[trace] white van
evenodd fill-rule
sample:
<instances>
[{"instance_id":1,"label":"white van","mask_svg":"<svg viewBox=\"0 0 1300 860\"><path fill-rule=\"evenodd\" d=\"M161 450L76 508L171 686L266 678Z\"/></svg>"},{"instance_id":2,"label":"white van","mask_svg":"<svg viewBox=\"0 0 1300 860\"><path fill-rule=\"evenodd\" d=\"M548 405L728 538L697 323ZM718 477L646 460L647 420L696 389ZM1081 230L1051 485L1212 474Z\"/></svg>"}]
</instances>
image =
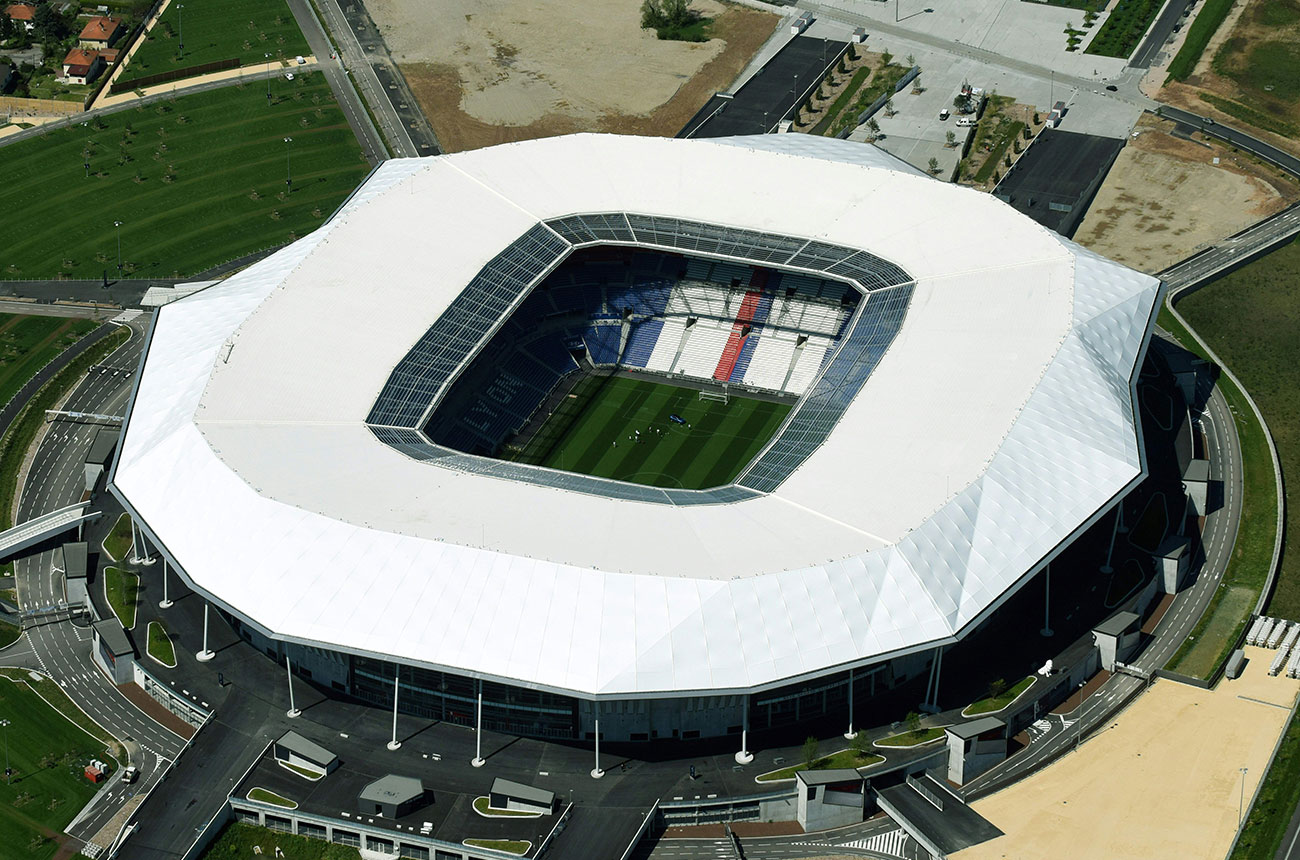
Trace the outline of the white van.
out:
<instances>
[{"instance_id":1,"label":"white van","mask_svg":"<svg viewBox=\"0 0 1300 860\"><path fill-rule=\"evenodd\" d=\"M978 119L971 117L962 117L957 120L956 125L960 127L973 127L978 125Z\"/></svg>"}]
</instances>

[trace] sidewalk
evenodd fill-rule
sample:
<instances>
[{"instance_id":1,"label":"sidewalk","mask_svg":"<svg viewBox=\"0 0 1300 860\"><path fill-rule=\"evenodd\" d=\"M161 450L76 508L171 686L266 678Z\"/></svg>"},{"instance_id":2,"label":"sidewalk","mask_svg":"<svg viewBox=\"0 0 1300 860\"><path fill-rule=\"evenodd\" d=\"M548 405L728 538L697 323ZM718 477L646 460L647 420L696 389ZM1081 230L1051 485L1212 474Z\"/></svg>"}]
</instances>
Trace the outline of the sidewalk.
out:
<instances>
[{"instance_id":1,"label":"sidewalk","mask_svg":"<svg viewBox=\"0 0 1300 860\"><path fill-rule=\"evenodd\" d=\"M296 64L289 61L277 61L251 66L225 70L156 85L140 89L107 96L108 86L94 104L94 108L111 107L149 96L174 93L217 82L241 79L245 77L261 79L264 75L270 75L283 70L287 72L306 72L319 70L320 66L316 56L304 57L305 64Z\"/></svg>"}]
</instances>

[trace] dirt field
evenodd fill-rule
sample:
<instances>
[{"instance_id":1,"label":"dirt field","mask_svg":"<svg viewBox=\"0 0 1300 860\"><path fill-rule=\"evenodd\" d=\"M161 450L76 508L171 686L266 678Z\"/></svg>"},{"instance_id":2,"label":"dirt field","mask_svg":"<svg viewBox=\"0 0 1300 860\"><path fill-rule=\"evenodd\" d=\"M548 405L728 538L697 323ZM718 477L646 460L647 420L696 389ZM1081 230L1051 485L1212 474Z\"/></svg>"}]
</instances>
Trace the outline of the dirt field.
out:
<instances>
[{"instance_id":1,"label":"dirt field","mask_svg":"<svg viewBox=\"0 0 1300 860\"><path fill-rule=\"evenodd\" d=\"M1140 270L1154 273L1282 208L1300 197L1300 187L1276 172L1222 146L1171 136L1171 124L1146 115L1139 123L1140 136L1123 148L1074 238L1084 246Z\"/></svg>"},{"instance_id":2,"label":"dirt field","mask_svg":"<svg viewBox=\"0 0 1300 860\"><path fill-rule=\"evenodd\" d=\"M1242 778L1239 768L1247 767L1244 789L1247 802L1256 788L1300 688L1300 681L1269 677L1266 671L1275 651L1247 647L1249 663L1241 679L1221 682L1212 692L1161 679L1104 732L1041 772L972 806L1007 835L953 855L956 860L1068 857L1074 860L1183 860L1224 857L1236 832Z\"/></svg>"},{"instance_id":3,"label":"dirt field","mask_svg":"<svg viewBox=\"0 0 1300 860\"><path fill-rule=\"evenodd\" d=\"M625 0L450 0L431 14L429 5L411 0L368 0L367 7L447 152L583 130L649 134L675 134L711 94L726 88L775 29L778 16L711 0L695 0L691 8L715 20L710 42L692 43L658 40L652 31L639 29L639 4Z\"/></svg>"}]
</instances>

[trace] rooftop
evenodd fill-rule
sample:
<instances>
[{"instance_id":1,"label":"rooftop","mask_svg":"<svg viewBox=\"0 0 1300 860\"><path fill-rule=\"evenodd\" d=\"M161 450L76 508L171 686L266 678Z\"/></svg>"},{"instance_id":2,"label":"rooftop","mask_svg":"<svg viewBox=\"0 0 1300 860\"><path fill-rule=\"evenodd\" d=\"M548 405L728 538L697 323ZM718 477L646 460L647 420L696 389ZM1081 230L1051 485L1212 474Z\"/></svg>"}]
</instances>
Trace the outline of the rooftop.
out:
<instances>
[{"instance_id":1,"label":"rooftop","mask_svg":"<svg viewBox=\"0 0 1300 860\"><path fill-rule=\"evenodd\" d=\"M425 791L423 784L419 779L389 774L366 785L360 793L359 798L363 800L400 804L421 797Z\"/></svg>"},{"instance_id":2,"label":"rooftop","mask_svg":"<svg viewBox=\"0 0 1300 860\"><path fill-rule=\"evenodd\" d=\"M990 196L934 181L870 146L793 134L701 141L578 134L382 166L325 227L214 287L168 305L157 316L114 483L188 580L217 602L279 636L591 695L750 688L950 641L985 615L1144 473L1130 391L1159 292L1159 281L1097 257L1031 222ZM366 422L394 368L499 254L530 234L561 250L576 242L546 225L584 213L624 213L677 225L637 240L669 248L691 223L792 239L778 263L811 271L817 251L834 246L867 253L908 274L911 297L900 329L847 403L842 385L827 385L823 397L838 410L824 440L774 484L689 506L530 483L468 467L469 457L415 459L377 439ZM231 541L258 563L230 569ZM735 245L691 252L730 259ZM893 291L867 293L864 312Z\"/></svg>"}]
</instances>

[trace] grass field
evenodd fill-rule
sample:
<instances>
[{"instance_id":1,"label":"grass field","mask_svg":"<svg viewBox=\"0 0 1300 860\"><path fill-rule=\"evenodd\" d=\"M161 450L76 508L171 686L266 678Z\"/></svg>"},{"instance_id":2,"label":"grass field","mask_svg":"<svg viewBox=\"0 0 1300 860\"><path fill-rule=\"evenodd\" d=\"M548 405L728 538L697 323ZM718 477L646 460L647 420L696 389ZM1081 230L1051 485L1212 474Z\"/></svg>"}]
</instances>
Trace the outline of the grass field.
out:
<instances>
[{"instance_id":1,"label":"grass field","mask_svg":"<svg viewBox=\"0 0 1300 860\"><path fill-rule=\"evenodd\" d=\"M568 471L655 486L700 489L728 483L756 454L788 414L791 405L731 396L729 403L700 400L696 390L622 377L585 378L517 459ZM673 413L687 424L672 422ZM634 441L638 429L641 441Z\"/></svg>"},{"instance_id":2,"label":"grass field","mask_svg":"<svg viewBox=\"0 0 1300 860\"><path fill-rule=\"evenodd\" d=\"M116 275L119 238L113 222L119 221L123 275L141 277L194 274L225 261L292 240L319 226L369 171L358 145L321 74L304 74L291 81L273 81L274 105L267 107L265 85L233 86L142 106L5 146L5 181L0 184L0 211L21 212L23 229L9 232L0 255L0 278L15 279ZM292 193L286 197L286 174L292 171Z\"/></svg>"},{"instance_id":3,"label":"grass field","mask_svg":"<svg viewBox=\"0 0 1300 860\"><path fill-rule=\"evenodd\" d=\"M813 770L849 768L863 768L870 767L884 761L883 756L862 750L844 749L815 760L812 766ZM760 774L755 778L757 782L771 782L794 779L797 772L808 769L805 764L801 763Z\"/></svg>"},{"instance_id":4,"label":"grass field","mask_svg":"<svg viewBox=\"0 0 1300 860\"><path fill-rule=\"evenodd\" d=\"M875 742L876 746L887 747L912 747L934 742L945 735L945 728L925 728L914 731L910 731L886 737Z\"/></svg>"},{"instance_id":5,"label":"grass field","mask_svg":"<svg viewBox=\"0 0 1300 860\"><path fill-rule=\"evenodd\" d=\"M1293 716L1270 769L1249 814L1237 845L1228 860L1273 860L1277 855L1292 813L1300 801L1300 716Z\"/></svg>"},{"instance_id":6,"label":"grass field","mask_svg":"<svg viewBox=\"0 0 1300 860\"><path fill-rule=\"evenodd\" d=\"M58 354L95 328L97 323L87 320L77 320L55 317L0 314L0 405L8 403L27 381Z\"/></svg>"},{"instance_id":7,"label":"grass field","mask_svg":"<svg viewBox=\"0 0 1300 860\"><path fill-rule=\"evenodd\" d=\"M291 58L311 52L284 0L191 0L183 4L171 3L123 72L123 79L140 77L230 59L240 59L244 65L263 64L267 53L273 58ZM184 37L184 54L179 54L178 48L182 33Z\"/></svg>"},{"instance_id":8,"label":"grass field","mask_svg":"<svg viewBox=\"0 0 1300 860\"><path fill-rule=\"evenodd\" d=\"M59 847L59 833L94 794L96 788L83 777L84 766L92 758L104 758L102 744L65 720L29 688L0 679L0 712L11 722L7 729L10 766L14 769L12 786L0 779L0 856L38 860L54 857Z\"/></svg>"},{"instance_id":9,"label":"grass field","mask_svg":"<svg viewBox=\"0 0 1300 860\"><path fill-rule=\"evenodd\" d=\"M962 711L962 715L969 717L998 712L1004 709L1031 687L1037 678L1031 675L1021 680L1013 686L997 695L976 701Z\"/></svg>"},{"instance_id":10,"label":"grass field","mask_svg":"<svg viewBox=\"0 0 1300 860\"><path fill-rule=\"evenodd\" d=\"M148 625L148 635L147 648L149 655L165 666L174 667L176 663L174 645L170 636L161 622L157 621L150 621Z\"/></svg>"},{"instance_id":11,"label":"grass field","mask_svg":"<svg viewBox=\"0 0 1300 860\"><path fill-rule=\"evenodd\" d=\"M1296 291L1300 289L1300 241L1295 241L1180 301L1178 310L1228 365L1254 397L1274 437L1284 475L1300 476L1300 338L1300 306L1296 301ZM1275 591L1267 609L1269 614L1300 619L1300 553L1286 552L1283 559ZM1260 455L1246 457L1246 500L1249 505L1255 496L1274 497L1272 469L1265 449ZM1275 503L1257 509L1252 506L1243 514L1247 520L1267 519L1267 550L1271 556ZM1286 528L1288 534L1300 534L1300 507L1288 505Z\"/></svg>"},{"instance_id":12,"label":"grass field","mask_svg":"<svg viewBox=\"0 0 1300 860\"><path fill-rule=\"evenodd\" d=\"M236 822L229 823L202 855L202 860L228 860L257 857L254 847L260 848L261 855L269 860L280 857L284 860L359 860L360 855L357 849L300 836L271 831L257 826ZM282 854L277 855L275 848L281 849Z\"/></svg>"}]
</instances>

